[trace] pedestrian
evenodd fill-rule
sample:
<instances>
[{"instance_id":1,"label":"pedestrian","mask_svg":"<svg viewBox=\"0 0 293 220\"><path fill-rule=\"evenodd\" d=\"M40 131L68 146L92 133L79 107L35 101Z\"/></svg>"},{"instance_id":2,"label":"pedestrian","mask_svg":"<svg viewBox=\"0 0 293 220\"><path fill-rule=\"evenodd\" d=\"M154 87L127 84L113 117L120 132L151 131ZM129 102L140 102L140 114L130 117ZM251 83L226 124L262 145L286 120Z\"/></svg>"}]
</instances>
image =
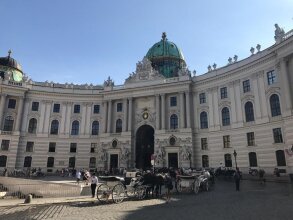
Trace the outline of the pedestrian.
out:
<instances>
[{"instance_id":1,"label":"pedestrian","mask_svg":"<svg viewBox=\"0 0 293 220\"><path fill-rule=\"evenodd\" d=\"M234 174L234 178L236 186L236 191L240 191L240 183L241 175L238 167L237 166L235 173Z\"/></svg>"},{"instance_id":2,"label":"pedestrian","mask_svg":"<svg viewBox=\"0 0 293 220\"><path fill-rule=\"evenodd\" d=\"M264 177L265 173L266 172L262 169L259 169L259 173L258 171L259 175L259 177L261 184L265 184L265 180L266 181Z\"/></svg>"},{"instance_id":3,"label":"pedestrian","mask_svg":"<svg viewBox=\"0 0 293 220\"><path fill-rule=\"evenodd\" d=\"M170 173L167 173L165 176L165 181L166 197L166 203L169 203L171 198L171 191L173 188L172 179L170 175Z\"/></svg>"},{"instance_id":4,"label":"pedestrian","mask_svg":"<svg viewBox=\"0 0 293 220\"><path fill-rule=\"evenodd\" d=\"M79 184L81 176L81 172L79 171L77 171L76 174L76 178L77 184Z\"/></svg>"},{"instance_id":5,"label":"pedestrian","mask_svg":"<svg viewBox=\"0 0 293 220\"><path fill-rule=\"evenodd\" d=\"M91 186L92 198L96 197L95 196L97 183L98 183L98 179L95 173L93 173L93 174L90 179L91 179Z\"/></svg>"}]
</instances>

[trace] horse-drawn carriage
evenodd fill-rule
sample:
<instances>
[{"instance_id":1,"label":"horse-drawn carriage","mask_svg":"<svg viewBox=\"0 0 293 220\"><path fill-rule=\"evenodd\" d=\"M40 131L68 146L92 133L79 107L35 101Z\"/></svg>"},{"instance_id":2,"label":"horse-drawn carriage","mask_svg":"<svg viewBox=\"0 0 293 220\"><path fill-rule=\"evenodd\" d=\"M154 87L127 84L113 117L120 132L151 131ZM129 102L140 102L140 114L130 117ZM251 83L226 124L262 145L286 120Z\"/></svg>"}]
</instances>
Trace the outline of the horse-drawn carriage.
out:
<instances>
[{"instance_id":1,"label":"horse-drawn carriage","mask_svg":"<svg viewBox=\"0 0 293 220\"><path fill-rule=\"evenodd\" d=\"M200 189L207 191L209 190L209 180L210 176L209 172L205 171L201 173L200 174L195 172L191 173L188 175L177 175L177 191L179 192L188 191L193 192L196 194L198 193Z\"/></svg>"},{"instance_id":2,"label":"horse-drawn carriage","mask_svg":"<svg viewBox=\"0 0 293 220\"><path fill-rule=\"evenodd\" d=\"M102 183L98 186L97 191L97 199L101 202L106 202L112 199L113 202L118 203L122 202L125 198L130 197L135 197L139 199L143 199L146 197L146 193L149 186L148 185L144 185L142 180L138 173L134 172L127 172L125 178L123 178L115 176L100 176L98 180Z\"/></svg>"}]
</instances>

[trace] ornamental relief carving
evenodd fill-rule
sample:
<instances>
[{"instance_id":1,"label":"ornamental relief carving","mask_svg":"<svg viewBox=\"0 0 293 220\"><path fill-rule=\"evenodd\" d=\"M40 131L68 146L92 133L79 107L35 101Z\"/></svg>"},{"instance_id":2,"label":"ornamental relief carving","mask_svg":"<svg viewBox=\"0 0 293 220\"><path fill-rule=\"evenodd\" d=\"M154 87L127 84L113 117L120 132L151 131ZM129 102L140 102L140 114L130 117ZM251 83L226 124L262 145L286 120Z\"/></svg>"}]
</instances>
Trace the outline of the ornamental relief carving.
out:
<instances>
[{"instance_id":1,"label":"ornamental relief carving","mask_svg":"<svg viewBox=\"0 0 293 220\"><path fill-rule=\"evenodd\" d=\"M35 113L30 113L28 114L28 118L34 118L39 119L40 115L39 113L33 112Z\"/></svg>"},{"instance_id":2,"label":"ornamental relief carving","mask_svg":"<svg viewBox=\"0 0 293 220\"><path fill-rule=\"evenodd\" d=\"M254 95L244 93L243 97L241 97L241 101L242 103L246 103L248 101L254 101Z\"/></svg>"},{"instance_id":3,"label":"ornamental relief carving","mask_svg":"<svg viewBox=\"0 0 293 220\"><path fill-rule=\"evenodd\" d=\"M73 117L72 115L70 119L71 121L71 122L76 120L81 121L82 119L83 118L79 115L73 115ZM60 117L60 118L62 117L58 116L56 117Z\"/></svg>"},{"instance_id":4,"label":"ornamental relief carving","mask_svg":"<svg viewBox=\"0 0 293 220\"><path fill-rule=\"evenodd\" d=\"M230 101L221 101L218 106L219 109L221 109L225 107L229 107L230 109L231 103Z\"/></svg>"},{"instance_id":5,"label":"ornamental relief carving","mask_svg":"<svg viewBox=\"0 0 293 220\"><path fill-rule=\"evenodd\" d=\"M266 96L270 96L275 93L278 93L276 94L280 95L280 89L281 91L280 87L269 87L265 92Z\"/></svg>"}]
</instances>

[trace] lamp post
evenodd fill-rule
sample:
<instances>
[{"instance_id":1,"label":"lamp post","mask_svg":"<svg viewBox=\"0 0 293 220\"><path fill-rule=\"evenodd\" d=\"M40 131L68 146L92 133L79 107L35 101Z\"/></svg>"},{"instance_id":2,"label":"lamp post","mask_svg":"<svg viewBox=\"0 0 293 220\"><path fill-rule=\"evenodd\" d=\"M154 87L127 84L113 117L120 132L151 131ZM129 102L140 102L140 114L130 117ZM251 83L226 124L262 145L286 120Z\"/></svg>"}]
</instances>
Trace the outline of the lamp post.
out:
<instances>
[{"instance_id":1,"label":"lamp post","mask_svg":"<svg viewBox=\"0 0 293 220\"><path fill-rule=\"evenodd\" d=\"M235 149L233 155L234 156L236 168L237 170L237 159L236 161L237 153Z\"/></svg>"}]
</instances>

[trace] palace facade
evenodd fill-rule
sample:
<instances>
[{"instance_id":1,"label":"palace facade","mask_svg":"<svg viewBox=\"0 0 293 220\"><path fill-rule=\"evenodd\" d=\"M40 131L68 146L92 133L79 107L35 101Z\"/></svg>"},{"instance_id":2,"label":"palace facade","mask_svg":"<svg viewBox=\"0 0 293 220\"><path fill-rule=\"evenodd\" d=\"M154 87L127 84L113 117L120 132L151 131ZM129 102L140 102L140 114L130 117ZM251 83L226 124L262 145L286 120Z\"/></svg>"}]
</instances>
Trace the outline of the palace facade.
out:
<instances>
[{"instance_id":1,"label":"palace facade","mask_svg":"<svg viewBox=\"0 0 293 220\"><path fill-rule=\"evenodd\" d=\"M18 62L12 58L10 52L8 56L0 58L0 87L1 91L0 110L0 169L20 169L32 167L39 167L48 172L68 167L73 168L107 169L116 168L140 168L147 169L153 165L157 167L218 167L222 165L229 167L239 166L242 171L247 171L249 167L265 169L270 174L276 166L288 173L293 172L293 88L293 30L286 33L276 25L275 37L276 43L263 51L259 45L250 50L252 55L240 61L236 55L228 59L228 65L218 68L216 64L208 67L208 72L198 76L188 70L181 50L163 34L161 40L150 48L144 59L136 64L136 70L125 81L123 85L116 86L110 77L101 85L80 85L33 81L24 74Z\"/></svg>"}]
</instances>

